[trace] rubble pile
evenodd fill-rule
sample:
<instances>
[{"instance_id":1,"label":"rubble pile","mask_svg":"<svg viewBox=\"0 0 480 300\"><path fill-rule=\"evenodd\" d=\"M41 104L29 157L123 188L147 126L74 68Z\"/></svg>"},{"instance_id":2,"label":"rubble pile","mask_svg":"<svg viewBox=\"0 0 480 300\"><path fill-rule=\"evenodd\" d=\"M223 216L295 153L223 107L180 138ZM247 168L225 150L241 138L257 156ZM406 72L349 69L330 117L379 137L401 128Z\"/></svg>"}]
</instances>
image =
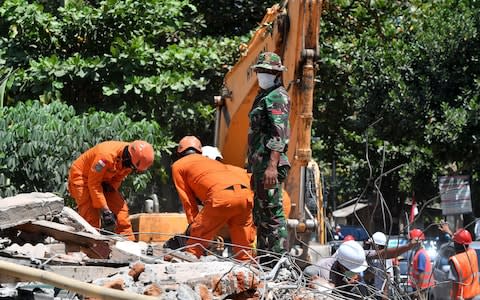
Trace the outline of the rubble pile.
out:
<instances>
[{"instance_id":1,"label":"rubble pile","mask_svg":"<svg viewBox=\"0 0 480 300\"><path fill-rule=\"evenodd\" d=\"M2 199L0 203L0 274L0 299L196 299L333 299L326 288L311 284L304 278L300 269L287 257L280 258L273 269L263 267L253 262L247 263L219 256L208 256L198 259L178 250L165 249L162 244L148 244L144 242L133 242L114 235L102 235L73 210L64 206L62 198L50 193L30 193Z\"/></svg>"}]
</instances>

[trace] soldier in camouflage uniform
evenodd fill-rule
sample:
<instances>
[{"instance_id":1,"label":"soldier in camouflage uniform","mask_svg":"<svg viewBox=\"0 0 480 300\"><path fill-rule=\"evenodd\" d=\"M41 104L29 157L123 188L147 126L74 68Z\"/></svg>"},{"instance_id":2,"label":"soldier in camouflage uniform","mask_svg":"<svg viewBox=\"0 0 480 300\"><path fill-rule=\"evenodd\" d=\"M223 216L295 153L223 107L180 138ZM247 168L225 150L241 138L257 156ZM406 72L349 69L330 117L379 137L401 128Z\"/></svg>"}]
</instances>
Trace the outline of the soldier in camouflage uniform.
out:
<instances>
[{"instance_id":1,"label":"soldier in camouflage uniform","mask_svg":"<svg viewBox=\"0 0 480 300\"><path fill-rule=\"evenodd\" d=\"M259 93L255 99L249 114L250 126L248 136L248 168L252 175L252 188L254 192L254 218L257 229L257 248L281 254L288 250L288 236L286 224L286 218L282 205L282 189L281 185L290 169L290 164L286 154L290 134L289 123L290 100L287 92L282 83L281 74L286 68L282 65L280 57L271 51L260 54L257 64L253 66L257 76L260 89Z\"/></svg>"}]
</instances>

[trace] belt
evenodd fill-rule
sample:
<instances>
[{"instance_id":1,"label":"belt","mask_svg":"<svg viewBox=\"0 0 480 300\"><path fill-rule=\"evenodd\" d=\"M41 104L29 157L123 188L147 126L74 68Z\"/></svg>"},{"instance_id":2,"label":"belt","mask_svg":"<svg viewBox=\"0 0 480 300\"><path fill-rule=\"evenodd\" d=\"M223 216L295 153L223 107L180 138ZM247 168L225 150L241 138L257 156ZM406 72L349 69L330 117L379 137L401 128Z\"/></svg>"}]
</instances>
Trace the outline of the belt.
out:
<instances>
[{"instance_id":1,"label":"belt","mask_svg":"<svg viewBox=\"0 0 480 300\"><path fill-rule=\"evenodd\" d=\"M235 184L237 185L233 185L225 188L225 190L236 190L243 189L247 189L249 188L241 184Z\"/></svg>"}]
</instances>

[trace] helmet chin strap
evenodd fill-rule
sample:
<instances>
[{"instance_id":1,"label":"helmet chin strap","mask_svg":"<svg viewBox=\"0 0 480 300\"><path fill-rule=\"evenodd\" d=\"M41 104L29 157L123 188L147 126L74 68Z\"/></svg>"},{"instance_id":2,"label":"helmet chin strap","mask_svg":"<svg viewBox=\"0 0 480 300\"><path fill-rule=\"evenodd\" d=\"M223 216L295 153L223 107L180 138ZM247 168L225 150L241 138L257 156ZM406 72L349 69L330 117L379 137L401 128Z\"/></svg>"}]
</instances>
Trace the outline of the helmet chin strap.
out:
<instances>
[{"instance_id":1,"label":"helmet chin strap","mask_svg":"<svg viewBox=\"0 0 480 300\"><path fill-rule=\"evenodd\" d=\"M456 253L462 252L466 251L466 249L465 245L457 243L458 242L454 242L454 248Z\"/></svg>"},{"instance_id":2,"label":"helmet chin strap","mask_svg":"<svg viewBox=\"0 0 480 300\"><path fill-rule=\"evenodd\" d=\"M193 148L189 148L183 151L184 152L179 153L179 156L182 157L192 154L202 154L199 151Z\"/></svg>"},{"instance_id":3,"label":"helmet chin strap","mask_svg":"<svg viewBox=\"0 0 480 300\"><path fill-rule=\"evenodd\" d=\"M126 146L123 151L122 156L122 166L127 168L130 167L131 163L131 157L129 152L128 151L128 146Z\"/></svg>"}]
</instances>

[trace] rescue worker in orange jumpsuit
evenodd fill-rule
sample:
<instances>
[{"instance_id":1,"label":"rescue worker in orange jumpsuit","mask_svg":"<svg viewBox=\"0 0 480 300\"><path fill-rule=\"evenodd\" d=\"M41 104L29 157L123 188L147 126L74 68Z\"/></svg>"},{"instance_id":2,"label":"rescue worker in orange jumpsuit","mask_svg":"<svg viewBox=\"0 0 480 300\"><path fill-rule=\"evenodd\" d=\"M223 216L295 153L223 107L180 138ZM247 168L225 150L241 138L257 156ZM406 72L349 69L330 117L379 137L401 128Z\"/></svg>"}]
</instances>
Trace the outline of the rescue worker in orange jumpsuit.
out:
<instances>
[{"instance_id":1,"label":"rescue worker in orange jumpsuit","mask_svg":"<svg viewBox=\"0 0 480 300\"><path fill-rule=\"evenodd\" d=\"M202 155L209 158L223 163L223 156L217 147L209 146L202 146ZM236 166L224 163L224 165L232 171L238 172L239 176L244 179L242 185L246 186L250 186L251 174L246 172L247 170ZM225 224L218 233L222 238L232 240L228 231L228 226ZM251 227L252 233L256 238L256 227L253 221ZM255 240L252 247L255 248ZM253 198L253 191L250 190L252 194Z\"/></svg>"},{"instance_id":2,"label":"rescue worker in orange jumpsuit","mask_svg":"<svg viewBox=\"0 0 480 300\"><path fill-rule=\"evenodd\" d=\"M227 166L220 162L201 155L202 151L202 144L195 136L186 136L180 140L177 150L178 160L172 164L172 177L185 212L189 226L190 237L187 241L187 251L199 257L203 254L209 243L223 226L227 224L232 242L234 244L233 251L237 260L248 260L252 255L252 249L254 242L255 234L252 230L253 226L253 218L252 214L253 200L251 191L245 183L247 174L233 171ZM203 209L199 211L197 199L203 203ZM197 243L201 245L191 246Z\"/></svg>"},{"instance_id":3,"label":"rescue worker in orange jumpsuit","mask_svg":"<svg viewBox=\"0 0 480 300\"><path fill-rule=\"evenodd\" d=\"M449 257L450 268L449 279L453 281L451 296L452 300L466 300L471 299L480 294L478 258L476 251L468 246L472 243L472 238L470 232L460 227L453 235L453 239L456 255Z\"/></svg>"},{"instance_id":4,"label":"rescue worker in orange jumpsuit","mask_svg":"<svg viewBox=\"0 0 480 300\"><path fill-rule=\"evenodd\" d=\"M207 146L202 146L202 155L211 158L209 159L217 160L223 163L223 157L217 147ZM286 190L282 188L283 202L282 204L285 215L288 219L291 209L291 198ZM251 178L252 174L247 172L247 170L233 165L225 164L230 168L242 174L246 173L248 177L248 186L250 186Z\"/></svg>"},{"instance_id":5,"label":"rescue worker in orange jumpsuit","mask_svg":"<svg viewBox=\"0 0 480 300\"><path fill-rule=\"evenodd\" d=\"M218 161L223 162L223 157L217 147L207 146L202 146L202 155ZM224 164L233 171L239 172L247 180L243 183L247 186L250 186L251 178L252 174L247 172L247 170L230 164ZM286 190L282 189L283 190L282 195L283 193L283 201L282 205L285 213L285 216L288 217L290 213L291 209L291 198ZM252 223L252 229L256 236L256 226ZM253 189L252 191L251 190L253 196Z\"/></svg>"},{"instance_id":6,"label":"rescue worker in orange jumpsuit","mask_svg":"<svg viewBox=\"0 0 480 300\"><path fill-rule=\"evenodd\" d=\"M432 267L432 263L427 251L423 246L423 241L425 240L425 236L423 232L419 229L412 229L409 233L409 240L416 239L418 240L415 252L412 262L411 275L412 285L415 290L417 295L417 299L422 300L428 299L428 289L434 285L434 279Z\"/></svg>"},{"instance_id":7,"label":"rescue worker in orange jumpsuit","mask_svg":"<svg viewBox=\"0 0 480 300\"><path fill-rule=\"evenodd\" d=\"M78 212L88 223L97 228L102 227L101 220L104 228L115 226L115 232L124 236L131 240L135 240L133 233L127 204L123 197L118 190L124 178L134 171L142 172L147 170L152 164L154 160L154 151L152 145L145 141L137 140L131 143L120 141L108 141L100 143L80 155L73 163L69 171L68 190L76 202Z\"/></svg>"}]
</instances>

